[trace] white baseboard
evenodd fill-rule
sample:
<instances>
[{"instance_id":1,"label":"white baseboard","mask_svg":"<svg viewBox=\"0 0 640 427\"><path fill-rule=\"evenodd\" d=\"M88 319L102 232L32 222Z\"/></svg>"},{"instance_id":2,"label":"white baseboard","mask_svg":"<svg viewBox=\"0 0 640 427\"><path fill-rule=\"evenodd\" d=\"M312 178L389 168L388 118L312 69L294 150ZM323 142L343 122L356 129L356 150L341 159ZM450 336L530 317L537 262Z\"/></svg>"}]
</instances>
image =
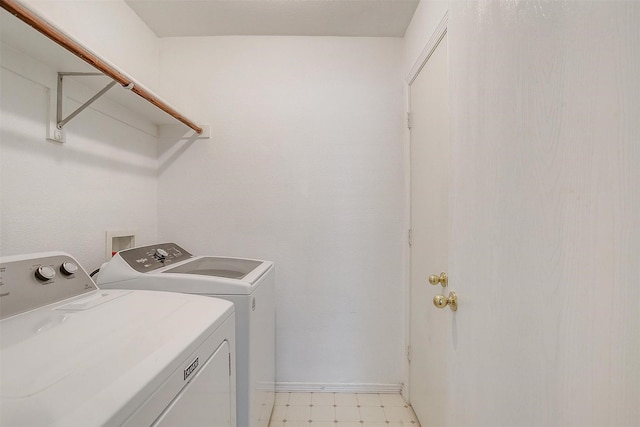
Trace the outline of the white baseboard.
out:
<instances>
[{"instance_id":1,"label":"white baseboard","mask_svg":"<svg viewBox=\"0 0 640 427\"><path fill-rule=\"evenodd\" d=\"M392 394L400 394L403 390L403 384L353 383L317 383L295 382L277 382L275 385L275 392L323 392L346 393L369 393Z\"/></svg>"}]
</instances>

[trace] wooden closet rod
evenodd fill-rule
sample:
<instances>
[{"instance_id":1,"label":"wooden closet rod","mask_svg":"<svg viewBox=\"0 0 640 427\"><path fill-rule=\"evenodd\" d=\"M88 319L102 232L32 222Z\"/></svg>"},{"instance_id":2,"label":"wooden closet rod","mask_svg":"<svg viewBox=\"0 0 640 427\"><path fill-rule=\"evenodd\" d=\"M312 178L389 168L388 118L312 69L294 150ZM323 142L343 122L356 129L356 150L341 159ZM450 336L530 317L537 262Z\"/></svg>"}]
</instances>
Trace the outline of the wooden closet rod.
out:
<instances>
[{"instance_id":1,"label":"wooden closet rod","mask_svg":"<svg viewBox=\"0 0 640 427\"><path fill-rule=\"evenodd\" d=\"M15 0L0 0L0 4L4 9L41 33L98 70L124 87L130 90L165 112L184 124L193 130L198 134L202 134L203 129L168 105L155 97L145 89L137 86L132 80L108 64L79 44L62 33L50 24L33 12L25 7Z\"/></svg>"}]
</instances>

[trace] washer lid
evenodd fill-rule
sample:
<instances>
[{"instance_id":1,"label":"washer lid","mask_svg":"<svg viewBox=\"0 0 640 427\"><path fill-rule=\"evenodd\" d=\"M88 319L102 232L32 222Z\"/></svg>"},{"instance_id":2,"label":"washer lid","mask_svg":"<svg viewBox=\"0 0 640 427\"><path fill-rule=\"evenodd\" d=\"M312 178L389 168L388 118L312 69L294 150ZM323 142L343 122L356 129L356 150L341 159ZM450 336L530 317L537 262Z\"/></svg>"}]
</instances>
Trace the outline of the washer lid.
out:
<instances>
[{"instance_id":1,"label":"washer lid","mask_svg":"<svg viewBox=\"0 0 640 427\"><path fill-rule=\"evenodd\" d=\"M80 425L121 425L149 395L159 387L196 347L233 313L233 305L227 301L176 293L103 290L70 299L3 320L0 324L2 335L0 351L2 386L0 390L0 425Z\"/></svg>"},{"instance_id":2,"label":"washer lid","mask_svg":"<svg viewBox=\"0 0 640 427\"><path fill-rule=\"evenodd\" d=\"M200 257L192 261L190 261L168 270L164 270L163 273L180 273L201 275L226 278L239 280L243 280L259 266L263 263L256 260L235 258L213 257Z\"/></svg>"},{"instance_id":3,"label":"washer lid","mask_svg":"<svg viewBox=\"0 0 640 427\"><path fill-rule=\"evenodd\" d=\"M273 269L273 263L269 261L225 257L203 256L151 273L145 274L136 279L98 286L118 288L128 288L147 289L210 295L250 295L264 282L263 278ZM240 278L232 278L228 276L240 276Z\"/></svg>"}]
</instances>

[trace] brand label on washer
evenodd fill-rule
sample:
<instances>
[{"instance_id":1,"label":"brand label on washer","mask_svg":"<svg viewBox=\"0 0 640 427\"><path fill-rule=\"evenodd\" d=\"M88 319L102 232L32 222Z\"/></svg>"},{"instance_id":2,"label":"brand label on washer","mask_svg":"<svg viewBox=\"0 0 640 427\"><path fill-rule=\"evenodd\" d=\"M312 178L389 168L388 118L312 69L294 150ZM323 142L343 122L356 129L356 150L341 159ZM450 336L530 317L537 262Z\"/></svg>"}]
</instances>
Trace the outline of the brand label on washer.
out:
<instances>
[{"instance_id":1,"label":"brand label on washer","mask_svg":"<svg viewBox=\"0 0 640 427\"><path fill-rule=\"evenodd\" d=\"M199 359L197 356L196 358L184 371L184 380L186 381L189 376L197 369L199 363Z\"/></svg>"}]
</instances>

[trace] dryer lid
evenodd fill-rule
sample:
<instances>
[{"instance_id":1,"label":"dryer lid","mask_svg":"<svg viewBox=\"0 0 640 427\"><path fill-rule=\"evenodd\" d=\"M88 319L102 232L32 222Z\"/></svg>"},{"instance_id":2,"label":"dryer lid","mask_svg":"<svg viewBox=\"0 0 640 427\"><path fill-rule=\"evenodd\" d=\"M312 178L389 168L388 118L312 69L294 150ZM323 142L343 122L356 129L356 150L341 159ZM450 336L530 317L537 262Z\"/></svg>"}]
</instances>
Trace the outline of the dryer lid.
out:
<instances>
[{"instance_id":1,"label":"dryer lid","mask_svg":"<svg viewBox=\"0 0 640 427\"><path fill-rule=\"evenodd\" d=\"M185 294L142 291L104 290L97 291L6 319L1 322L2 336L0 351L2 386L0 390L0 425L72 425L71 420L83 420L83 425L122 424L152 391L158 388L194 348L221 325L235 310L230 302L212 298L202 298Z\"/></svg>"}]
</instances>

